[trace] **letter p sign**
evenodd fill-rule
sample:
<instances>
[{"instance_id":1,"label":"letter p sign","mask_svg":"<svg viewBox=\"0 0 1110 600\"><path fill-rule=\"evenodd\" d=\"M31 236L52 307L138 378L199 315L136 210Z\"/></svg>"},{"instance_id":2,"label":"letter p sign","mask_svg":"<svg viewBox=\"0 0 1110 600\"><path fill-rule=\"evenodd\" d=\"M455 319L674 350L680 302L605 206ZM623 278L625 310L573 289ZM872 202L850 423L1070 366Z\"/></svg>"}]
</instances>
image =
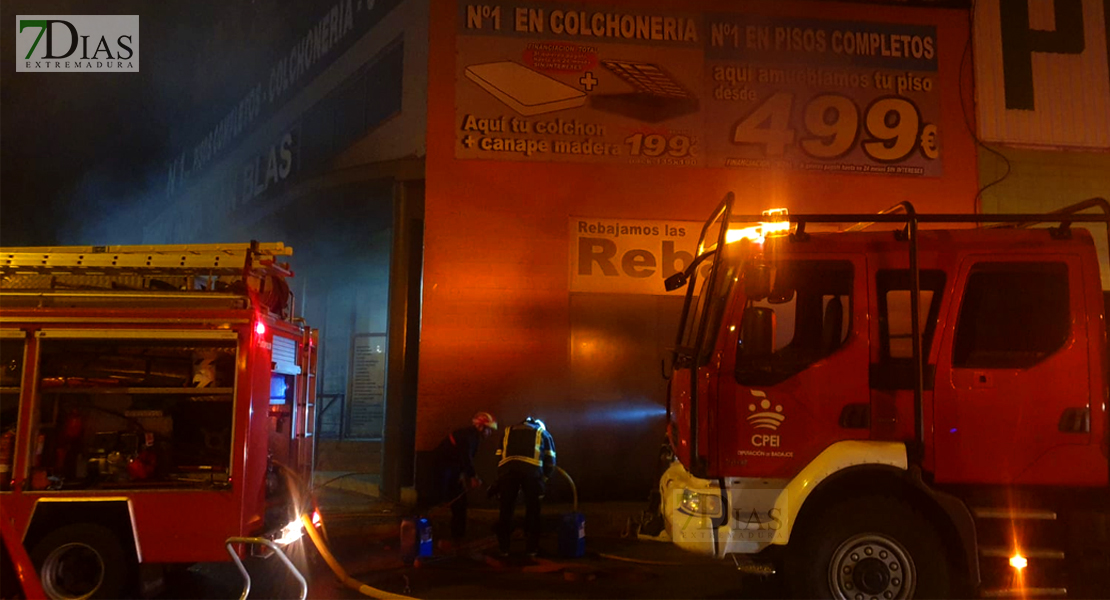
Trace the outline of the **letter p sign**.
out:
<instances>
[{"instance_id":1,"label":"letter p sign","mask_svg":"<svg viewBox=\"0 0 1110 600\"><path fill-rule=\"evenodd\" d=\"M1110 20L1110 1L1104 0L1052 0L1047 3L1037 0L1000 0L997 5L1001 32L1005 104L1006 109L1035 110L1034 92L1033 53L1067 55L1082 54L1088 46L1084 29L1084 4L1093 9L1099 1L1103 4L1104 27ZM1053 22L1055 27L1050 30L1043 24L1034 25L1031 21L1030 4L1043 8L1033 16L1041 17L1033 21L1049 22L1047 5L1052 5L1050 27ZM1092 10L1088 10L1087 19L1093 18ZM1104 38L1103 48L1091 49L1106 51Z\"/></svg>"}]
</instances>

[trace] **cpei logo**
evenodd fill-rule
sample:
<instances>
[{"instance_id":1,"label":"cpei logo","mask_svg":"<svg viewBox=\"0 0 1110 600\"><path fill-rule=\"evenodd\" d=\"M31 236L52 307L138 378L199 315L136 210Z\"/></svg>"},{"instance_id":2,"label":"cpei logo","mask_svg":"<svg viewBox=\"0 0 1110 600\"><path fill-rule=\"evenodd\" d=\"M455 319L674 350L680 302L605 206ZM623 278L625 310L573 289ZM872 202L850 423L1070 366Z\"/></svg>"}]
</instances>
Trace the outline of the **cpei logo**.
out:
<instances>
[{"instance_id":1,"label":"cpei logo","mask_svg":"<svg viewBox=\"0 0 1110 600\"><path fill-rule=\"evenodd\" d=\"M782 405L775 405L772 411L772 404L766 397L765 393L760 391L751 390L751 394L758 400L758 405L754 402L748 405L749 413L747 417L748 422L753 425L755 429L768 429L775 431L785 419Z\"/></svg>"},{"instance_id":2,"label":"cpei logo","mask_svg":"<svg viewBox=\"0 0 1110 600\"><path fill-rule=\"evenodd\" d=\"M16 46L17 72L139 72L139 15L22 15L16 17Z\"/></svg>"}]
</instances>

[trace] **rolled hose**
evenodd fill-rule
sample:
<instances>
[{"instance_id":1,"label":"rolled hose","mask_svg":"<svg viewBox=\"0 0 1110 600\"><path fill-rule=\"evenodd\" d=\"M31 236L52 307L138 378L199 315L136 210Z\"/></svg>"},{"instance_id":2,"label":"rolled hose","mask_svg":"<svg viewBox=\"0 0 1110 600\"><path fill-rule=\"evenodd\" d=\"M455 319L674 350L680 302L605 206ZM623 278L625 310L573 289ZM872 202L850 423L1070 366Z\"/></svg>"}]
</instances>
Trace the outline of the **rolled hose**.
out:
<instances>
[{"instance_id":1,"label":"rolled hose","mask_svg":"<svg viewBox=\"0 0 1110 600\"><path fill-rule=\"evenodd\" d=\"M327 547L320 535L314 527L310 515L301 515L301 521L308 535L330 568L345 586L369 597L385 600L417 600L410 596L393 593L370 586L351 577L347 573L335 558Z\"/></svg>"}]
</instances>

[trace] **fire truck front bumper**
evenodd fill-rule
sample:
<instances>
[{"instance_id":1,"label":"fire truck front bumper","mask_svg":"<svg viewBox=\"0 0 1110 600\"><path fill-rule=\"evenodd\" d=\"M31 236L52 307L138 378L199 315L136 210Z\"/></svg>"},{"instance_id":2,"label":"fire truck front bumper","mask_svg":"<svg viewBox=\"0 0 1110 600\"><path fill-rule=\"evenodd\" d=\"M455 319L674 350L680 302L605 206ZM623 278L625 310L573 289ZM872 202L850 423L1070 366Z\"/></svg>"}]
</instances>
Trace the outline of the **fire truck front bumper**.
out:
<instances>
[{"instance_id":1,"label":"fire truck front bumper","mask_svg":"<svg viewBox=\"0 0 1110 600\"><path fill-rule=\"evenodd\" d=\"M730 554L756 554L770 545L785 543L786 537L782 519L785 481L748 478L729 478L717 480L708 480L695 477L679 462L675 461L660 479L661 508L666 530L673 543L688 551L708 556L723 557Z\"/></svg>"}]
</instances>

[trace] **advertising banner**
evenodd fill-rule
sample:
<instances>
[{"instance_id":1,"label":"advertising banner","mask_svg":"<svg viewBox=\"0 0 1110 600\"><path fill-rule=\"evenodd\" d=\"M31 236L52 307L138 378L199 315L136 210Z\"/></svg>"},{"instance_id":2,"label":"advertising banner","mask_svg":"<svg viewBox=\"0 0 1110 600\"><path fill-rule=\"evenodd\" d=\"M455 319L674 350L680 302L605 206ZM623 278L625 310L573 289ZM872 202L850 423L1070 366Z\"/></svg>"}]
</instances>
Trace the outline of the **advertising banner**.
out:
<instances>
[{"instance_id":1,"label":"advertising banner","mask_svg":"<svg viewBox=\"0 0 1110 600\"><path fill-rule=\"evenodd\" d=\"M553 161L739 168L775 168L938 177L942 174L936 30L934 26L608 8L548 3L497 2L481 4L460 2L456 74L456 157L462 159Z\"/></svg>"},{"instance_id":2,"label":"advertising banner","mask_svg":"<svg viewBox=\"0 0 1110 600\"><path fill-rule=\"evenodd\" d=\"M631 220L604 219L588 217L570 217L569 222L570 292L650 294L683 296L686 288L667 293L663 281L671 275L687 268L695 255L697 242L703 223L691 221Z\"/></svg>"},{"instance_id":3,"label":"advertising banner","mask_svg":"<svg viewBox=\"0 0 1110 600\"><path fill-rule=\"evenodd\" d=\"M708 166L781 167L810 170L940 176L939 145L939 106L935 27L926 26L714 15L709 18L710 37L706 52L707 91L706 128Z\"/></svg>"}]
</instances>

